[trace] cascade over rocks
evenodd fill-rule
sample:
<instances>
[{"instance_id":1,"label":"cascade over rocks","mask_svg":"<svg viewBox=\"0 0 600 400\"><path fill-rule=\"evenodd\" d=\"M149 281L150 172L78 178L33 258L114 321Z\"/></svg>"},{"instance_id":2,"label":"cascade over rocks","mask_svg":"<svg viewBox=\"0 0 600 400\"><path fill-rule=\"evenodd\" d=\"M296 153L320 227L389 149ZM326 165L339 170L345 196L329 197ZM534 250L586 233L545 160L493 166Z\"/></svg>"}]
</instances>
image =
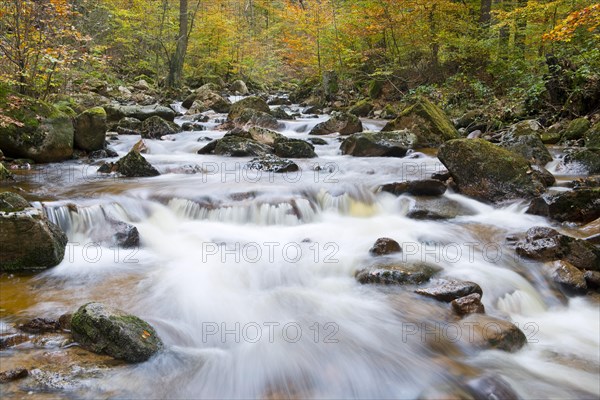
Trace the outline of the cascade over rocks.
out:
<instances>
[{"instance_id":1,"label":"cascade over rocks","mask_svg":"<svg viewBox=\"0 0 600 400\"><path fill-rule=\"evenodd\" d=\"M456 139L445 143L439 148L438 157L448 170L461 193L479 200L491 202L520 198L532 198L540 195L545 191L546 183L532 168L530 164L522 157L492 144L482 139Z\"/></svg>"}]
</instances>

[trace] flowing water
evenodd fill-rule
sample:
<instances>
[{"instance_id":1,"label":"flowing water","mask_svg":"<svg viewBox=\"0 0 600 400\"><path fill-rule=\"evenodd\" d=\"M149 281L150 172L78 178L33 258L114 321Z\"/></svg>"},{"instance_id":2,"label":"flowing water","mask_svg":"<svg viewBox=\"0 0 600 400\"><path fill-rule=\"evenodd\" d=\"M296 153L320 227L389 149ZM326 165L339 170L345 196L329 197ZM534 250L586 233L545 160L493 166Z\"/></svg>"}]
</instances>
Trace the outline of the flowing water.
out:
<instances>
[{"instance_id":1,"label":"flowing water","mask_svg":"<svg viewBox=\"0 0 600 400\"><path fill-rule=\"evenodd\" d=\"M261 173L243 168L248 160L195 154L209 141L224 134L214 129L222 115L213 114L204 131L185 132L158 140L145 140L150 153L144 156L163 174L156 178L125 179L96 174L97 166L77 161L40 167L23 176L23 185L51 219L67 232L70 242L63 263L34 277L0 276L0 329L26 316L58 316L90 301L105 302L135 314L151 323L165 342L165 350L144 364L98 368L76 380L76 384L59 386L49 397L109 398L416 398L429 390L440 390L479 376L501 376L524 398L597 398L600 394L600 315L597 302L584 297L566 299L552 289L540 264L519 260L504 242L507 235L550 224L545 218L525 214L526 205L519 202L494 207L448 192L443 197L463 211L458 217L445 221L414 220L405 216L416 199L376 192L379 185L396 181L426 178L443 167L434 156L416 152L404 158L356 158L340 155L337 136L326 136L327 145L315 146L319 158L296 161L302 172L283 174ZM413 287L380 287L356 283L354 272L369 263L368 249L378 237L392 237L404 247L404 258L438 263L444 276L475 281L482 287L486 313L518 323L528 337L529 344L514 354L493 350L477 351L460 341L440 323L452 318L447 305L417 296ZM1 370L24 364L45 368L61 345L48 344L0 352ZM111 218L131 223L139 229L142 245L139 249L120 249L94 239L109 228ZM290 137L306 139L311 128L326 116L284 122L279 131ZM122 157L140 137L122 135L111 145ZM15 385L3 389L6 395L18 397L29 388ZM380 121L364 121L368 129L381 129Z\"/></svg>"}]
</instances>

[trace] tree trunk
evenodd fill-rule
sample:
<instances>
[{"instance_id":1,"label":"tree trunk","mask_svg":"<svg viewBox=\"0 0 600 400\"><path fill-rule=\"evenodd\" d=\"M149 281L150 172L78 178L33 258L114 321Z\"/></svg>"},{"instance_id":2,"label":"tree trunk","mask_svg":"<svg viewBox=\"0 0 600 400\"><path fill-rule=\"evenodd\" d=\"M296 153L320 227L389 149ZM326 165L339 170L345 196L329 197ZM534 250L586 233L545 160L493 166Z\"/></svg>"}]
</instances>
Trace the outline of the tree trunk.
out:
<instances>
[{"instance_id":1,"label":"tree trunk","mask_svg":"<svg viewBox=\"0 0 600 400\"><path fill-rule=\"evenodd\" d=\"M526 44L525 42L526 38L527 20L526 17L519 17L516 22L515 39L515 45L517 50L523 58L525 54ZM527 0L518 0L517 2L519 7L522 8L526 7L528 2Z\"/></svg>"},{"instance_id":2,"label":"tree trunk","mask_svg":"<svg viewBox=\"0 0 600 400\"><path fill-rule=\"evenodd\" d=\"M480 7L480 23L482 24L484 28L489 28L491 20L491 14L492 0L481 0Z\"/></svg>"},{"instance_id":3,"label":"tree trunk","mask_svg":"<svg viewBox=\"0 0 600 400\"><path fill-rule=\"evenodd\" d=\"M187 49L188 39L188 0L180 0L179 15L179 32L175 52L171 58L167 80L167 86L170 88L180 87L182 79L184 62Z\"/></svg>"}]
</instances>

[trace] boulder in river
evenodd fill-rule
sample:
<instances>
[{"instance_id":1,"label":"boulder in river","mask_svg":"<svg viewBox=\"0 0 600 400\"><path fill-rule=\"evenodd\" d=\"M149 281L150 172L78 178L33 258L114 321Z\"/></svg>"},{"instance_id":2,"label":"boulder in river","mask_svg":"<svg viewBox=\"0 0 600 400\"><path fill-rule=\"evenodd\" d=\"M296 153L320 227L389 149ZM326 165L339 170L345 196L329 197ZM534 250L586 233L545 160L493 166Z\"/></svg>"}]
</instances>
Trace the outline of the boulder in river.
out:
<instances>
[{"instance_id":1,"label":"boulder in river","mask_svg":"<svg viewBox=\"0 0 600 400\"><path fill-rule=\"evenodd\" d=\"M11 96L4 97L0 96L0 108L7 119L0 127L0 146L5 156L13 158L27 158L39 163L46 163L63 161L71 158L73 153L74 139L74 128L71 118L54 106L45 102L27 97Z\"/></svg>"},{"instance_id":2,"label":"boulder in river","mask_svg":"<svg viewBox=\"0 0 600 400\"><path fill-rule=\"evenodd\" d=\"M100 303L88 303L79 308L72 316L71 329L74 340L84 347L96 353L105 354L130 363L136 363L146 361L162 349L163 343L152 326L138 317Z\"/></svg>"},{"instance_id":3,"label":"boulder in river","mask_svg":"<svg viewBox=\"0 0 600 400\"><path fill-rule=\"evenodd\" d=\"M342 154L360 157L404 157L407 153L409 149L414 148L416 141L416 136L408 131L377 132L364 132L355 134L344 140L340 146Z\"/></svg>"},{"instance_id":4,"label":"boulder in river","mask_svg":"<svg viewBox=\"0 0 600 400\"><path fill-rule=\"evenodd\" d=\"M227 133L227 135L234 133L239 136L243 136L248 137L260 143L271 146L274 146L277 140L284 140L287 138L285 136L279 133L269 129L256 126L248 128L247 135L245 131L239 129L235 129L232 131Z\"/></svg>"},{"instance_id":5,"label":"boulder in river","mask_svg":"<svg viewBox=\"0 0 600 400\"><path fill-rule=\"evenodd\" d=\"M117 133L126 135L129 134L140 134L142 126L142 121L136 118L130 117L125 117L120 119L117 124L115 129Z\"/></svg>"},{"instance_id":6,"label":"boulder in river","mask_svg":"<svg viewBox=\"0 0 600 400\"><path fill-rule=\"evenodd\" d=\"M581 117L583 118L577 118L571 121L565 130L562 135L562 140L575 140L583 138L588 130L590 129L591 125L590 121L588 119Z\"/></svg>"},{"instance_id":7,"label":"boulder in river","mask_svg":"<svg viewBox=\"0 0 600 400\"><path fill-rule=\"evenodd\" d=\"M105 144L105 140L107 129L107 116L103 107L94 107L83 112L75 117L74 122L74 144L80 149L87 151L94 151L102 149Z\"/></svg>"},{"instance_id":8,"label":"boulder in river","mask_svg":"<svg viewBox=\"0 0 600 400\"><path fill-rule=\"evenodd\" d=\"M401 253L402 251L400 244L396 241L390 238L383 237L377 239L374 244L369 250L369 253L374 256L380 256L398 253Z\"/></svg>"},{"instance_id":9,"label":"boulder in river","mask_svg":"<svg viewBox=\"0 0 600 400\"><path fill-rule=\"evenodd\" d=\"M520 155L533 164L544 165L552 161L552 156L540 138L538 134L524 135L514 135L508 134L503 137L500 146L510 151Z\"/></svg>"},{"instance_id":10,"label":"boulder in river","mask_svg":"<svg viewBox=\"0 0 600 400\"><path fill-rule=\"evenodd\" d=\"M41 210L32 208L28 202L20 196L9 192L0 193L0 249L0 271L34 271L52 267L60 263L63 259L67 242L67 238L60 228L46 218Z\"/></svg>"},{"instance_id":11,"label":"boulder in river","mask_svg":"<svg viewBox=\"0 0 600 400\"><path fill-rule=\"evenodd\" d=\"M228 113L230 110L232 105L230 101L214 91L210 90L207 88L200 88L194 95L194 101L189 105L187 114L196 114L210 109L218 113Z\"/></svg>"},{"instance_id":12,"label":"boulder in river","mask_svg":"<svg viewBox=\"0 0 600 400\"><path fill-rule=\"evenodd\" d=\"M451 305L454 312L459 315L464 315L476 313L485 313L485 308L481 301L481 294L477 293L472 293L472 294L452 300Z\"/></svg>"},{"instance_id":13,"label":"boulder in river","mask_svg":"<svg viewBox=\"0 0 600 400\"><path fill-rule=\"evenodd\" d=\"M461 341L470 346L481 349L496 349L510 352L514 352L522 348L527 342L527 338L523 332L517 326L510 322L479 313L473 313L462 319L459 323L462 332Z\"/></svg>"},{"instance_id":14,"label":"boulder in river","mask_svg":"<svg viewBox=\"0 0 600 400\"><path fill-rule=\"evenodd\" d=\"M396 284L400 285L409 284L419 284L427 282L437 273L442 269L434 265L420 262L412 263L397 261L399 262L378 263L357 272L355 276L358 282L365 284L369 283L382 284Z\"/></svg>"},{"instance_id":15,"label":"boulder in river","mask_svg":"<svg viewBox=\"0 0 600 400\"><path fill-rule=\"evenodd\" d=\"M214 140L208 143L208 144L198 151L198 154L211 154L235 157L261 157L274 152L272 147L258 142L250 138L235 136L231 136L225 136L221 139Z\"/></svg>"},{"instance_id":16,"label":"boulder in river","mask_svg":"<svg viewBox=\"0 0 600 400\"><path fill-rule=\"evenodd\" d=\"M545 227L533 227L528 230L524 239L517 242L516 249L517 254L523 257L543 262L561 260L566 261L580 269L593 270L600 271L600 249L586 241L561 234L557 231L551 228Z\"/></svg>"},{"instance_id":17,"label":"boulder in river","mask_svg":"<svg viewBox=\"0 0 600 400\"><path fill-rule=\"evenodd\" d=\"M274 146L274 150L276 155L280 157L295 158L313 158L317 156L314 150L314 146L306 141L300 139L280 138L275 141Z\"/></svg>"},{"instance_id":18,"label":"boulder in river","mask_svg":"<svg viewBox=\"0 0 600 400\"><path fill-rule=\"evenodd\" d=\"M134 118L143 121L153 116L158 116L168 121L173 121L175 117L175 113L171 108L159 105L147 105L149 106L132 105L128 106L111 104L104 106L109 121L118 121L126 117Z\"/></svg>"},{"instance_id":19,"label":"boulder in river","mask_svg":"<svg viewBox=\"0 0 600 400\"><path fill-rule=\"evenodd\" d=\"M584 139L586 148L596 150L600 150L600 120L591 127L585 135Z\"/></svg>"},{"instance_id":20,"label":"boulder in river","mask_svg":"<svg viewBox=\"0 0 600 400\"><path fill-rule=\"evenodd\" d=\"M24 368L16 368L9 370L0 372L0 384L8 383L14 381L26 378L29 374L28 370Z\"/></svg>"},{"instance_id":21,"label":"boulder in river","mask_svg":"<svg viewBox=\"0 0 600 400\"><path fill-rule=\"evenodd\" d=\"M134 149L132 149L129 153L114 163L107 163L101 166L97 171L101 173L108 173L117 172L126 177L151 177L161 175L139 152Z\"/></svg>"},{"instance_id":22,"label":"boulder in river","mask_svg":"<svg viewBox=\"0 0 600 400\"><path fill-rule=\"evenodd\" d=\"M348 113L349 113L358 117L367 117L374 107L372 103L370 101L366 100L361 100L348 109Z\"/></svg>"},{"instance_id":23,"label":"boulder in river","mask_svg":"<svg viewBox=\"0 0 600 400\"><path fill-rule=\"evenodd\" d=\"M262 98L254 96L249 96L233 104L230 108L228 116L228 120L232 121L241 116L245 109L250 109L266 113L270 113L270 109L266 102Z\"/></svg>"},{"instance_id":24,"label":"boulder in river","mask_svg":"<svg viewBox=\"0 0 600 400\"><path fill-rule=\"evenodd\" d=\"M310 132L311 135L326 135L334 133L338 133L341 135L349 135L363 131L363 127L359 118L353 114L337 112L333 112L329 120L317 124Z\"/></svg>"},{"instance_id":25,"label":"boulder in river","mask_svg":"<svg viewBox=\"0 0 600 400\"><path fill-rule=\"evenodd\" d=\"M417 289L415 292L422 295L433 298L440 301L446 302L450 302L457 299L474 293L482 295L482 289L477 283L452 279L448 280L444 279L440 279L432 284L432 285L425 288Z\"/></svg>"},{"instance_id":26,"label":"boulder in river","mask_svg":"<svg viewBox=\"0 0 600 400\"><path fill-rule=\"evenodd\" d=\"M587 174L600 174L600 149L579 149L570 152L564 156L563 162L568 166L574 166L578 169Z\"/></svg>"},{"instance_id":27,"label":"boulder in river","mask_svg":"<svg viewBox=\"0 0 600 400\"><path fill-rule=\"evenodd\" d=\"M438 157L448 170L461 193L479 200L494 202L518 198L531 198L541 195L545 190L546 184L534 171L528 161L522 157L492 144L482 139L458 139L446 142L439 148Z\"/></svg>"},{"instance_id":28,"label":"boulder in river","mask_svg":"<svg viewBox=\"0 0 600 400\"><path fill-rule=\"evenodd\" d=\"M381 188L382 191L391 193L395 195L408 194L415 196L440 196L444 194L446 190L446 185L441 181L433 179L426 179L422 180L418 180L392 183L383 185Z\"/></svg>"},{"instance_id":29,"label":"boulder in river","mask_svg":"<svg viewBox=\"0 0 600 400\"><path fill-rule=\"evenodd\" d=\"M247 168L261 171L265 172L278 173L296 172L300 170L297 164L290 160L271 155L266 155L261 157L253 159L246 165Z\"/></svg>"},{"instance_id":30,"label":"boulder in river","mask_svg":"<svg viewBox=\"0 0 600 400\"><path fill-rule=\"evenodd\" d=\"M149 139L159 139L163 136L177 133L181 129L174 123L168 121L158 116L152 116L142 122L141 130L141 134L142 138Z\"/></svg>"},{"instance_id":31,"label":"boulder in river","mask_svg":"<svg viewBox=\"0 0 600 400\"><path fill-rule=\"evenodd\" d=\"M545 216L561 222L573 222L588 223L600 217L600 188L596 187L590 188L582 188L570 191L562 192L555 195L544 197L539 197L533 200L526 213L537 215Z\"/></svg>"},{"instance_id":32,"label":"boulder in river","mask_svg":"<svg viewBox=\"0 0 600 400\"><path fill-rule=\"evenodd\" d=\"M245 82L241 80L237 80L233 82L232 82L230 86L230 90L234 93L238 93L240 95L246 95L250 92L249 91Z\"/></svg>"},{"instance_id":33,"label":"boulder in river","mask_svg":"<svg viewBox=\"0 0 600 400\"><path fill-rule=\"evenodd\" d=\"M443 220L455 218L461 216L467 216L477 214L476 210L460 202L445 196L432 197L430 196L420 196L410 199L405 199L408 204L408 209L406 215L409 218L419 220Z\"/></svg>"},{"instance_id":34,"label":"boulder in river","mask_svg":"<svg viewBox=\"0 0 600 400\"><path fill-rule=\"evenodd\" d=\"M277 129L280 125L276 118L270 114L265 112L260 111L247 108L242 111L233 121L233 125L236 127L250 127L254 126L266 128L271 129ZM226 124L230 126L230 123Z\"/></svg>"},{"instance_id":35,"label":"boulder in river","mask_svg":"<svg viewBox=\"0 0 600 400\"><path fill-rule=\"evenodd\" d=\"M387 124L381 131L394 131L407 129L416 136L420 147L436 147L449 140L459 138L458 132L455 128L450 120L440 108L425 98L421 98L411 106L406 109L395 119Z\"/></svg>"},{"instance_id":36,"label":"boulder in river","mask_svg":"<svg viewBox=\"0 0 600 400\"><path fill-rule=\"evenodd\" d=\"M550 276L555 283L565 292L568 294L585 294L587 290L587 285L584 272L577 268L567 261L561 260L553 263L550 270Z\"/></svg>"}]
</instances>

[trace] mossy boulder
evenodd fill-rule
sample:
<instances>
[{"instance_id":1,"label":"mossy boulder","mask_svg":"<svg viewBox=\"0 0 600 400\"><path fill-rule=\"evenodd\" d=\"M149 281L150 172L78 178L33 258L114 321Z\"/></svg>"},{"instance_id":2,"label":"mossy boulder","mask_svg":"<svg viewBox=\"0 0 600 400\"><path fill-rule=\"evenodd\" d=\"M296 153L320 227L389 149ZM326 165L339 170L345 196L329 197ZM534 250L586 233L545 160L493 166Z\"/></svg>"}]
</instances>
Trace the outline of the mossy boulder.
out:
<instances>
[{"instance_id":1,"label":"mossy boulder","mask_svg":"<svg viewBox=\"0 0 600 400\"><path fill-rule=\"evenodd\" d=\"M279 123L276 118L272 115L266 112L260 111L254 109L246 108L236 117L233 121L234 126L241 127L245 126L250 127L255 126L264 128L275 129L279 128Z\"/></svg>"},{"instance_id":2,"label":"mossy boulder","mask_svg":"<svg viewBox=\"0 0 600 400\"><path fill-rule=\"evenodd\" d=\"M342 154L360 157L404 157L409 149L414 148L418 138L412 133L407 130L402 131L376 132L364 132L355 134L344 140L340 147Z\"/></svg>"},{"instance_id":3,"label":"mossy boulder","mask_svg":"<svg viewBox=\"0 0 600 400\"><path fill-rule=\"evenodd\" d=\"M512 134L508 134L504 136L500 146L510 151L520 155L533 164L545 165L553 160L552 156L542 141L538 134L516 135Z\"/></svg>"},{"instance_id":4,"label":"mossy boulder","mask_svg":"<svg viewBox=\"0 0 600 400\"><path fill-rule=\"evenodd\" d=\"M4 163L3 165L0 161L0 182L5 181L14 180L14 176L9 170L5 168Z\"/></svg>"},{"instance_id":5,"label":"mossy boulder","mask_svg":"<svg viewBox=\"0 0 600 400\"><path fill-rule=\"evenodd\" d=\"M107 116L105 110L101 107L97 107L87 110L75 117L74 122L74 142L77 147L86 151L93 151L102 149L105 144L105 138L107 130Z\"/></svg>"},{"instance_id":6,"label":"mossy boulder","mask_svg":"<svg viewBox=\"0 0 600 400\"><path fill-rule=\"evenodd\" d=\"M232 82L230 86L230 90L235 93L237 93L241 95L247 95L249 92L248 88L245 82L241 80L237 80L233 82Z\"/></svg>"},{"instance_id":7,"label":"mossy boulder","mask_svg":"<svg viewBox=\"0 0 600 400\"><path fill-rule=\"evenodd\" d=\"M187 105L189 109L187 114L196 114L208 110L212 110L218 113L228 113L230 110L232 105L230 101L214 91L209 89L211 87L206 85L198 89L194 94L189 96L184 102L184 107ZM191 105L188 101L193 98Z\"/></svg>"},{"instance_id":8,"label":"mossy boulder","mask_svg":"<svg viewBox=\"0 0 600 400\"><path fill-rule=\"evenodd\" d=\"M115 163L115 171L127 177L151 177L160 175L160 173L139 153L133 150Z\"/></svg>"},{"instance_id":9,"label":"mossy boulder","mask_svg":"<svg viewBox=\"0 0 600 400\"><path fill-rule=\"evenodd\" d=\"M314 150L314 146L306 141L298 139L282 138L276 140L274 144L274 151L276 155L280 157L299 158L313 158L317 156Z\"/></svg>"},{"instance_id":10,"label":"mossy boulder","mask_svg":"<svg viewBox=\"0 0 600 400\"><path fill-rule=\"evenodd\" d=\"M248 128L247 136L243 133L241 135L252 139L260 143L268 145L273 146L277 140L284 140L287 138L285 136L279 133L269 129L256 126ZM233 130L238 133L236 135L240 136L239 132L244 132L237 129ZM233 131L227 134L228 135L232 134Z\"/></svg>"},{"instance_id":11,"label":"mossy boulder","mask_svg":"<svg viewBox=\"0 0 600 400\"><path fill-rule=\"evenodd\" d=\"M482 201L494 202L518 198L530 198L538 196L544 192L546 184L540 176L534 172L528 161L521 156L499 147L481 139L456 139L445 143L439 148L438 157L448 170L461 193Z\"/></svg>"},{"instance_id":12,"label":"mossy boulder","mask_svg":"<svg viewBox=\"0 0 600 400\"><path fill-rule=\"evenodd\" d=\"M147 139L159 139L163 136L167 135L174 134L180 131L179 126L172 122L170 122L158 116L152 116L142 122L141 129L141 137Z\"/></svg>"},{"instance_id":13,"label":"mossy boulder","mask_svg":"<svg viewBox=\"0 0 600 400\"><path fill-rule=\"evenodd\" d=\"M35 271L52 267L62 262L67 242L67 238L60 228L46 218L41 210L33 208L25 199L14 193L5 192L0 194L0 249L0 271Z\"/></svg>"},{"instance_id":14,"label":"mossy boulder","mask_svg":"<svg viewBox=\"0 0 600 400\"><path fill-rule=\"evenodd\" d=\"M567 165L574 165L578 167L584 171L581 171L590 174L596 174L600 173L600 149L582 149L571 152L564 157L564 163Z\"/></svg>"},{"instance_id":15,"label":"mossy boulder","mask_svg":"<svg viewBox=\"0 0 600 400\"><path fill-rule=\"evenodd\" d=\"M584 137L585 145L588 149L600 150L600 122L595 123L587 132Z\"/></svg>"},{"instance_id":16,"label":"mossy boulder","mask_svg":"<svg viewBox=\"0 0 600 400\"><path fill-rule=\"evenodd\" d=\"M458 132L455 128L450 120L440 108L427 99L421 98L417 102L400 113L397 118L385 125L382 131L394 131L407 129L418 137L419 146L424 147L437 147L448 140L460 138Z\"/></svg>"},{"instance_id":17,"label":"mossy boulder","mask_svg":"<svg viewBox=\"0 0 600 400\"><path fill-rule=\"evenodd\" d=\"M130 117L125 117L118 121L116 128L117 133L125 135L132 134L140 134L142 126L142 121L136 118Z\"/></svg>"},{"instance_id":18,"label":"mossy boulder","mask_svg":"<svg viewBox=\"0 0 600 400\"><path fill-rule=\"evenodd\" d=\"M164 346L162 341L152 326L136 316L128 314L121 310L99 303L89 303L80 307L73 315L71 321L72 338L85 348L95 353L104 354L132 363L144 362L160 351Z\"/></svg>"},{"instance_id":19,"label":"mossy boulder","mask_svg":"<svg viewBox=\"0 0 600 400\"><path fill-rule=\"evenodd\" d=\"M265 100L259 97L253 96L249 96L231 105L228 116L228 120L232 121L241 116L245 109L250 109L266 113L269 113L270 109Z\"/></svg>"},{"instance_id":20,"label":"mossy boulder","mask_svg":"<svg viewBox=\"0 0 600 400\"><path fill-rule=\"evenodd\" d=\"M0 114L10 118L8 122L0 125L0 146L7 157L16 158L26 158L40 163L57 162L71 158L73 152L74 130L71 118L52 105L42 101L26 97L14 96L9 96L4 98L0 97Z\"/></svg>"},{"instance_id":21,"label":"mossy boulder","mask_svg":"<svg viewBox=\"0 0 600 400\"><path fill-rule=\"evenodd\" d=\"M341 135L349 135L363 131L363 127L359 118L355 115L347 113L337 112L333 112L330 119L324 122L317 124L310 132L311 135L325 135L334 133L338 133Z\"/></svg>"},{"instance_id":22,"label":"mossy boulder","mask_svg":"<svg viewBox=\"0 0 600 400\"><path fill-rule=\"evenodd\" d=\"M578 118L571 121L562 135L563 140L575 140L583 138L586 132L590 129L591 125L590 121L585 118Z\"/></svg>"},{"instance_id":23,"label":"mossy boulder","mask_svg":"<svg viewBox=\"0 0 600 400\"><path fill-rule=\"evenodd\" d=\"M372 111L374 107L372 103L366 100L361 100L354 105L348 109L348 114L349 113L358 117L364 117L368 116L371 111Z\"/></svg>"}]
</instances>

